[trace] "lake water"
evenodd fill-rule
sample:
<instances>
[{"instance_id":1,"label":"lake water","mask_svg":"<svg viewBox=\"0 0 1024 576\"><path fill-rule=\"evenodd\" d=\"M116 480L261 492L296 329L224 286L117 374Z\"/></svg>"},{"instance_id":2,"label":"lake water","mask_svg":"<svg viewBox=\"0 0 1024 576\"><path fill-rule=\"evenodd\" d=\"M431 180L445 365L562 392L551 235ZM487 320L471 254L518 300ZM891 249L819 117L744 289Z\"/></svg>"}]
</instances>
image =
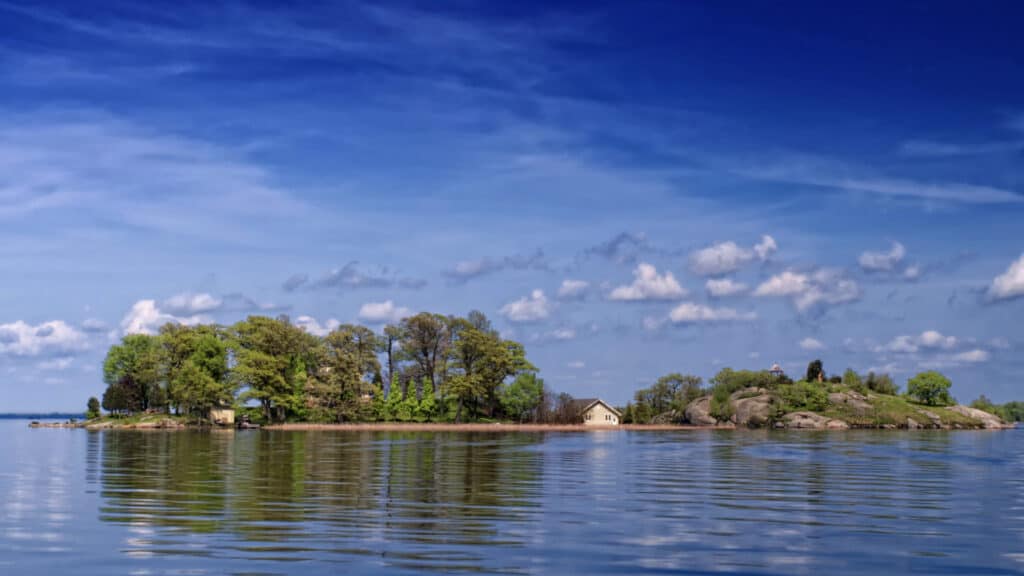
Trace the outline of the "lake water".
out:
<instances>
[{"instance_id":1,"label":"lake water","mask_svg":"<svg viewBox=\"0 0 1024 576\"><path fill-rule=\"evenodd\" d=\"M0 421L0 574L348 574L432 572L638 574L1024 574L1024 430L997 432L742 432L720 431L547 433L217 432L89 432L82 430L29 430L25 421Z\"/></svg>"}]
</instances>

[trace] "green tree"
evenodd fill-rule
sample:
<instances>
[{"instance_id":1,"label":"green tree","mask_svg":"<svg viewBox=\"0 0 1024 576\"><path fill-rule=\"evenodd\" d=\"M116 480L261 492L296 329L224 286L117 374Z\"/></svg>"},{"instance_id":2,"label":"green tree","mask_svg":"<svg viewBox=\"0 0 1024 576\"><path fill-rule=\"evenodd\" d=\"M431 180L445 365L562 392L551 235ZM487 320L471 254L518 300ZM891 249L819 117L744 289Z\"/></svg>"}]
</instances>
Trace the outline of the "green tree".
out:
<instances>
[{"instance_id":1,"label":"green tree","mask_svg":"<svg viewBox=\"0 0 1024 576\"><path fill-rule=\"evenodd\" d=\"M304 388L308 377L308 367L314 364L319 339L292 325L287 317L270 318L258 316L251 316L231 328L231 348L236 361L234 370L235 382L244 389L241 400L255 399L261 403L265 417L270 420L283 421L291 414L297 414L304 408L306 401Z\"/></svg>"},{"instance_id":2,"label":"green tree","mask_svg":"<svg viewBox=\"0 0 1024 576\"><path fill-rule=\"evenodd\" d=\"M505 414L521 422L529 419L536 421L538 408L542 400L544 384L544 380L540 378L533 372L525 372L516 376L510 384L502 387L500 394L500 400L502 408Z\"/></svg>"},{"instance_id":3,"label":"green tree","mask_svg":"<svg viewBox=\"0 0 1024 576\"><path fill-rule=\"evenodd\" d=\"M1002 405L1003 418L1010 422L1024 422L1024 402L1016 401L1008 402Z\"/></svg>"},{"instance_id":4,"label":"green tree","mask_svg":"<svg viewBox=\"0 0 1024 576\"><path fill-rule=\"evenodd\" d=\"M489 416L493 416L498 404L498 390L506 379L522 372L537 370L526 360L523 346L515 341L503 340L494 330L482 331L467 320L453 319L452 364L453 373L447 385L449 392L457 404L455 421L460 421L464 411L475 412L481 409Z\"/></svg>"},{"instance_id":5,"label":"green tree","mask_svg":"<svg viewBox=\"0 0 1024 576\"><path fill-rule=\"evenodd\" d=\"M951 384L950 380L937 371L926 371L918 374L908 381L907 392L910 397L923 404L935 406L947 406L954 403L949 391Z\"/></svg>"},{"instance_id":6,"label":"green tree","mask_svg":"<svg viewBox=\"0 0 1024 576\"><path fill-rule=\"evenodd\" d=\"M286 378L288 363L288 359L271 355L257 350L241 350L238 354L238 361L233 372L237 384L246 388L240 399L244 401L251 399L257 400L262 407L265 418L269 420L283 420L294 391Z\"/></svg>"},{"instance_id":7,"label":"green tree","mask_svg":"<svg viewBox=\"0 0 1024 576\"><path fill-rule=\"evenodd\" d=\"M879 374L877 375L873 372L869 372L864 382L865 386L870 390L880 394L893 395L897 395L900 391L888 374Z\"/></svg>"},{"instance_id":8,"label":"green tree","mask_svg":"<svg viewBox=\"0 0 1024 576\"><path fill-rule=\"evenodd\" d=\"M416 397L415 390L410 386L405 396L397 405L395 412L395 419L401 422L411 422L415 420L418 414L419 408L419 402Z\"/></svg>"},{"instance_id":9,"label":"green tree","mask_svg":"<svg viewBox=\"0 0 1024 576\"><path fill-rule=\"evenodd\" d=\"M864 385L858 373L852 369L848 368L844 373L842 377L842 383L852 388L859 388Z\"/></svg>"},{"instance_id":10,"label":"green tree","mask_svg":"<svg viewBox=\"0 0 1024 576\"><path fill-rule=\"evenodd\" d=\"M108 410L133 412L166 407L166 394L161 385L161 351L158 337L140 334L133 334L123 337L121 344L110 347L104 362L104 380L111 394L104 394L111 405ZM110 388L118 388L111 392Z\"/></svg>"},{"instance_id":11,"label":"green tree","mask_svg":"<svg viewBox=\"0 0 1024 576\"><path fill-rule=\"evenodd\" d=\"M165 344L165 359L174 358L180 353L188 353L187 357L172 369L166 368L166 373L173 378L168 383L169 396L172 403L185 413L200 417L204 415L213 407L234 404L235 384L228 376L228 347L213 331L202 329L191 332L180 330L168 331L164 336Z\"/></svg>"},{"instance_id":12,"label":"green tree","mask_svg":"<svg viewBox=\"0 0 1024 576\"><path fill-rule=\"evenodd\" d=\"M422 385L423 391L422 398L419 403L416 413L416 420L420 422L426 422L434 420L436 417L438 408L435 394L433 386L428 379Z\"/></svg>"},{"instance_id":13,"label":"green tree","mask_svg":"<svg viewBox=\"0 0 1024 576\"><path fill-rule=\"evenodd\" d=\"M416 364L420 373L428 379L434 388L438 389L439 367L444 363L449 351L451 340L448 319L441 315L423 312L402 320L400 327L400 338L399 343L402 357Z\"/></svg>"},{"instance_id":14,"label":"green tree","mask_svg":"<svg viewBox=\"0 0 1024 576\"><path fill-rule=\"evenodd\" d=\"M391 421L396 420L399 407L403 399L401 387L396 373L388 390L386 399L383 404L382 419L386 421Z\"/></svg>"},{"instance_id":15,"label":"green tree","mask_svg":"<svg viewBox=\"0 0 1024 576\"><path fill-rule=\"evenodd\" d=\"M806 373L805 380L807 382L818 382L824 380L825 375L823 368L823 364L820 359L816 359L809 363Z\"/></svg>"},{"instance_id":16,"label":"green tree","mask_svg":"<svg viewBox=\"0 0 1024 576\"><path fill-rule=\"evenodd\" d=\"M87 410L85 414L85 419L92 419L97 418L101 415L100 408L101 410L100 401L95 397L89 397L87 404Z\"/></svg>"}]
</instances>

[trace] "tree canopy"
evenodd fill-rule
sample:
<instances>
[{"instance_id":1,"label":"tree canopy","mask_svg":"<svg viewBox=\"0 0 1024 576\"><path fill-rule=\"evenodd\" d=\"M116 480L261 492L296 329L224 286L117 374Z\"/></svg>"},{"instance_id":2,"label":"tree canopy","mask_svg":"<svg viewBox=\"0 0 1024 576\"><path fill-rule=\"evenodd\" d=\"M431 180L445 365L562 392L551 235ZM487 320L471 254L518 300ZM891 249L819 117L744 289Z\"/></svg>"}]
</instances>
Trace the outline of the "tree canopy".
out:
<instances>
[{"instance_id":1,"label":"tree canopy","mask_svg":"<svg viewBox=\"0 0 1024 576\"><path fill-rule=\"evenodd\" d=\"M937 371L928 371L917 374L907 382L907 395L923 404L937 406L946 406L954 403L949 391L951 384L950 380Z\"/></svg>"},{"instance_id":2,"label":"tree canopy","mask_svg":"<svg viewBox=\"0 0 1024 576\"><path fill-rule=\"evenodd\" d=\"M266 421L304 420L327 422L391 419L425 421L437 419L490 418L537 419L550 412L545 404L550 397L520 343L501 338L484 314L475 311L463 318L422 312L378 333L365 326L342 324L323 336L312 335L291 323L289 317L252 316L231 326L166 324L157 335L129 335L109 350L104 366L103 408L115 413L160 410L203 418L213 407L258 405L259 417ZM385 385L384 372L390 377Z\"/></svg>"}]
</instances>

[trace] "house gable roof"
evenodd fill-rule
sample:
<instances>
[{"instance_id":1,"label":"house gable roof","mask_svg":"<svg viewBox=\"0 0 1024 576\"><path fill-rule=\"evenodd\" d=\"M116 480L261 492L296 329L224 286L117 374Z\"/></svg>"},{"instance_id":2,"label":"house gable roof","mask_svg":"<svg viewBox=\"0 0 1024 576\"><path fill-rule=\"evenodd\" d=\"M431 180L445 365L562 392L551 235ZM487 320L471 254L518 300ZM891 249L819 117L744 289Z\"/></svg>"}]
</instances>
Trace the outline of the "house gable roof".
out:
<instances>
[{"instance_id":1,"label":"house gable roof","mask_svg":"<svg viewBox=\"0 0 1024 576\"><path fill-rule=\"evenodd\" d=\"M596 405L600 404L621 419L622 415L621 412L609 404L598 398L591 398L589 399L573 399L572 406L577 414L581 415L588 411Z\"/></svg>"}]
</instances>

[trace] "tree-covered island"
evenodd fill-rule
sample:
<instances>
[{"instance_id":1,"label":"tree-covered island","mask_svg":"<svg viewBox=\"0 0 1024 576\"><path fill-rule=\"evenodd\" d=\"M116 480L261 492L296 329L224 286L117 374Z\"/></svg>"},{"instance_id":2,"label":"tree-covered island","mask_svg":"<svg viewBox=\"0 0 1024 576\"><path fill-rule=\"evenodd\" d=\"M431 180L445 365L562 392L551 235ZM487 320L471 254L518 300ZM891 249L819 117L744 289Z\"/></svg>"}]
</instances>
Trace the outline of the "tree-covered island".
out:
<instances>
[{"instance_id":1,"label":"tree-covered island","mask_svg":"<svg viewBox=\"0 0 1024 576\"><path fill-rule=\"evenodd\" d=\"M233 408L250 422L266 425L289 423L519 423L571 425L579 423L578 403L569 394L553 392L538 375L522 344L502 337L482 312L473 311L463 318L422 312L377 332L363 325L340 325L323 335L314 335L293 324L288 317L252 316L231 326L165 324L156 335L130 334L111 347L102 366L106 391L88 401L85 426L130 426L146 422L169 426L208 425L212 409ZM828 377L820 360L814 360L801 380L795 381L778 369L755 371L724 368L705 385L700 377L674 373L635 393L634 400L621 409L623 424L798 428L993 428L1024 419L1024 404L994 405L983 397L969 407L957 405L949 394L950 381L937 372L926 372L911 378L903 395L887 374L847 372Z\"/></svg>"}]
</instances>

